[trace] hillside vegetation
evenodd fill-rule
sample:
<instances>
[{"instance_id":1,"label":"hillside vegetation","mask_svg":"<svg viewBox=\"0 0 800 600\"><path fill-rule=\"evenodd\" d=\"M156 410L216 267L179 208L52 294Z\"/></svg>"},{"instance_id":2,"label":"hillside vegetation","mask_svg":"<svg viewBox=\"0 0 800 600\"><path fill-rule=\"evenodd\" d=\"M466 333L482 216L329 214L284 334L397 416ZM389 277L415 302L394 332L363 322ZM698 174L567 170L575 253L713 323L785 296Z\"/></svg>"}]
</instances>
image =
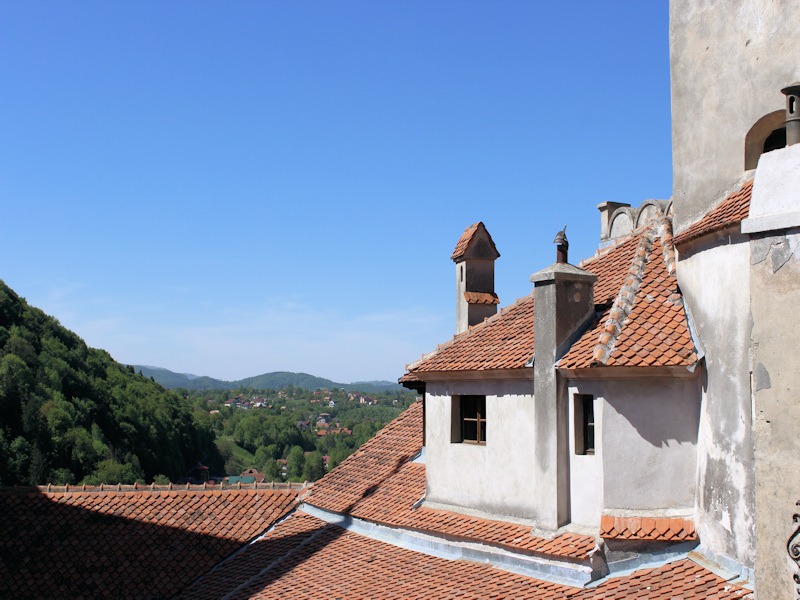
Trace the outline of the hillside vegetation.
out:
<instances>
[{"instance_id":1,"label":"hillside vegetation","mask_svg":"<svg viewBox=\"0 0 800 600\"><path fill-rule=\"evenodd\" d=\"M190 401L113 360L107 352L88 347L80 337L60 325L56 319L29 305L0 280L0 485L26 484L115 483L151 482L158 474L177 481L197 460L209 460L217 456L213 430L207 422L196 421Z\"/></svg>"},{"instance_id":2,"label":"hillside vegetation","mask_svg":"<svg viewBox=\"0 0 800 600\"><path fill-rule=\"evenodd\" d=\"M331 380L305 373L291 372L272 372L239 380L231 381L220 380L205 376L198 377L174 372L164 368L139 365L134 365L137 371L141 370L145 376L152 377L159 383L167 388L184 388L190 390L207 390L220 389L235 390L240 388L261 389L275 389L286 388L290 386L311 390L322 389L339 389L369 393L385 391L400 391L404 388L395 382L383 381L377 381L357 382L348 384L335 382Z\"/></svg>"}]
</instances>

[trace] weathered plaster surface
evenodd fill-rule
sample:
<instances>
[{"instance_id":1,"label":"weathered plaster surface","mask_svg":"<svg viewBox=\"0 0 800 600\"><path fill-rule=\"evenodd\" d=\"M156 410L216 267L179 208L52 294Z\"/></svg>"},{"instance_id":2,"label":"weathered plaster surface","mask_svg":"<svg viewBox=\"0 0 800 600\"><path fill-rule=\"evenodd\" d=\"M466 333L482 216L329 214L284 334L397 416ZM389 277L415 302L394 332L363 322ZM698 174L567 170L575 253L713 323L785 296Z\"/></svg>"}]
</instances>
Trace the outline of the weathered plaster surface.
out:
<instances>
[{"instance_id":1,"label":"weathered plaster surface","mask_svg":"<svg viewBox=\"0 0 800 600\"><path fill-rule=\"evenodd\" d=\"M604 492L604 504L606 508L651 511L685 508L689 513L694 506L697 472L697 445L701 398L697 379L651 379L604 382L602 387L603 407L603 430L614 434L605 436L602 441Z\"/></svg>"},{"instance_id":2,"label":"weathered plaster surface","mask_svg":"<svg viewBox=\"0 0 800 600\"><path fill-rule=\"evenodd\" d=\"M792 146L764 154L760 158L756 172L749 214L742 224L742 233L756 233L766 231L771 231L800 226L800 143Z\"/></svg>"},{"instance_id":3,"label":"weathered plaster surface","mask_svg":"<svg viewBox=\"0 0 800 600\"><path fill-rule=\"evenodd\" d=\"M675 231L680 232L710 209L734 183L745 168L744 161L745 137L752 126L764 115L785 108L785 98L780 89L800 79L800 36L797 31L800 20L800 4L794 0L670 0L670 42Z\"/></svg>"},{"instance_id":4,"label":"weathered plaster surface","mask_svg":"<svg viewBox=\"0 0 800 600\"><path fill-rule=\"evenodd\" d=\"M535 518L534 501L538 493L533 466L535 460L533 438L534 397L532 381L476 381L472 382L428 382L426 389L426 500L473 509L487 513L530 519ZM486 395L487 429L487 441L485 445L451 443L451 396L463 394Z\"/></svg>"},{"instance_id":5,"label":"weathered plaster surface","mask_svg":"<svg viewBox=\"0 0 800 600\"><path fill-rule=\"evenodd\" d=\"M797 353L800 336L800 320L797 315L800 304L800 229L777 231L771 236L760 237L751 243L761 256L766 245L769 253L751 267L750 284L754 325L752 331L755 388L754 399L754 433L756 476L755 492L758 551L755 564L757 598L791 598L794 590L792 575L800 572L788 557L786 546L788 539L797 526L792 520L792 514L800 512L795 503L800 499L800 370ZM781 253L780 261L771 260L775 253Z\"/></svg>"},{"instance_id":6,"label":"weathered plaster surface","mask_svg":"<svg viewBox=\"0 0 800 600\"><path fill-rule=\"evenodd\" d=\"M570 428L569 450L570 454L570 489L571 521L575 524L592 528L599 528L603 502L603 444L604 436L603 413L603 384L589 381L583 381L568 385L568 400ZM595 442L595 455L579 455L575 453L576 420L574 394L590 394L594 396Z\"/></svg>"},{"instance_id":7,"label":"weathered plaster surface","mask_svg":"<svg viewBox=\"0 0 800 600\"><path fill-rule=\"evenodd\" d=\"M693 318L700 341L706 352L699 431L697 495L698 529L703 545L716 554L730 558L747 567L752 567L755 558L754 479L753 445L751 425L750 358L750 289L749 280L750 244L745 236L720 233L698 241L693 246L681 247L677 272L680 287Z\"/></svg>"}]
</instances>

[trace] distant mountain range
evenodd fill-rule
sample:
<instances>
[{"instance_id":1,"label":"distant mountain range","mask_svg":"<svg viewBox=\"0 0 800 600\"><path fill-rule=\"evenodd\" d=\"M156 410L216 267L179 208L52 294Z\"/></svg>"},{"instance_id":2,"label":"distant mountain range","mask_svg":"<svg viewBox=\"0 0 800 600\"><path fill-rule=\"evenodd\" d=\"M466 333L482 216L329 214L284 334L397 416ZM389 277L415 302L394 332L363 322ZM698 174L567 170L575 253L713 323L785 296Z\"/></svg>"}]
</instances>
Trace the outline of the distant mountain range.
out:
<instances>
[{"instance_id":1,"label":"distant mountain range","mask_svg":"<svg viewBox=\"0 0 800 600\"><path fill-rule=\"evenodd\" d=\"M234 381L227 381L184 373L176 373L164 368L140 365L133 365L136 371L141 371L144 376L151 377L158 383L166 388L207 389L237 389L241 387L247 387L255 389L279 389L290 385L312 390L323 389L341 388L349 391L369 392L391 391L404 389L398 384L387 380L356 382L347 384L334 382L330 380L305 373L285 372L273 372Z\"/></svg>"}]
</instances>

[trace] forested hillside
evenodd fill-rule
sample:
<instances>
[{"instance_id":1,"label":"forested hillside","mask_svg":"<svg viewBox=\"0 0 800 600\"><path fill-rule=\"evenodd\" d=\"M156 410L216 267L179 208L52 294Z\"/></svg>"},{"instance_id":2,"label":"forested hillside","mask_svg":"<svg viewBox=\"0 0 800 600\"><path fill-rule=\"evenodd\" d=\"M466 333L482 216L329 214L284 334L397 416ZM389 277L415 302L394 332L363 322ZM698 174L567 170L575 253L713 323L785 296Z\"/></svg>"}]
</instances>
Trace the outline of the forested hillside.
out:
<instances>
[{"instance_id":1,"label":"forested hillside","mask_svg":"<svg viewBox=\"0 0 800 600\"><path fill-rule=\"evenodd\" d=\"M0 280L0 485L26 484L105 483L151 482L159 474L177 481L196 461L218 459L213 430L207 422L196 422L190 401L113 360L107 352L87 347L82 339L37 308L30 306Z\"/></svg>"},{"instance_id":2,"label":"forested hillside","mask_svg":"<svg viewBox=\"0 0 800 600\"><path fill-rule=\"evenodd\" d=\"M404 388L395 382L385 381L370 381L345 384L305 373L289 372L272 372L239 380L227 381L216 379L206 376L190 376L159 367L135 365L137 371L141 370L145 376L152 377L159 383L167 388L183 388L191 390L203 390L224 389L233 390L241 388L260 389L279 389L291 386L313 390L318 389L340 389L368 393L386 391L400 391Z\"/></svg>"}]
</instances>

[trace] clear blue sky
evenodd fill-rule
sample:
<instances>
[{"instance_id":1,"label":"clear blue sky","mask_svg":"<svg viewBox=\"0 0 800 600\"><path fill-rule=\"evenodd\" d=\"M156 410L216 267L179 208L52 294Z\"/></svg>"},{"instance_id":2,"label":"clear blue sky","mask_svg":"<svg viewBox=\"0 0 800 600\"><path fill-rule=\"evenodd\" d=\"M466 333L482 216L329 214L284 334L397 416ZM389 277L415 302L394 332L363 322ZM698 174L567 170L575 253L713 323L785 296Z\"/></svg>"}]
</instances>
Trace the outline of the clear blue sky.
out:
<instances>
[{"instance_id":1,"label":"clear blue sky","mask_svg":"<svg viewBox=\"0 0 800 600\"><path fill-rule=\"evenodd\" d=\"M20 295L120 361L233 380L275 370L303 371L341 381L398 378L407 364L451 337L455 326L455 274L449 256L464 227L482 219L502 254L496 265L496 286L503 307L530 292L529 274L555 261L554 235L566 222L572 263L595 252L599 236L598 203L609 200L639 204L647 198L669 198L672 188L667 2L462 2L405 0L393 2L3 2L0 6L0 277Z\"/></svg>"}]
</instances>

